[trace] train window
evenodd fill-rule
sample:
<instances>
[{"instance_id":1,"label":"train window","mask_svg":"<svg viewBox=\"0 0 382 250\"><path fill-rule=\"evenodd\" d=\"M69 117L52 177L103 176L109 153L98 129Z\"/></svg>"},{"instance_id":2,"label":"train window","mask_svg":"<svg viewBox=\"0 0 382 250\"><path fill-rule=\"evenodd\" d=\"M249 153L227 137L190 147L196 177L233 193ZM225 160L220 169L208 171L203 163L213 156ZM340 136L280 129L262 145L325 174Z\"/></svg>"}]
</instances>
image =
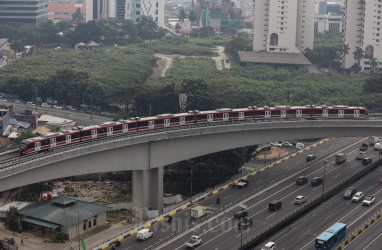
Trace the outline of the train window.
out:
<instances>
[{"instance_id":1,"label":"train window","mask_svg":"<svg viewBox=\"0 0 382 250\"><path fill-rule=\"evenodd\" d=\"M354 114L354 110L349 109L345 109L347 110L344 110L344 114L349 114L353 115Z\"/></svg>"},{"instance_id":2,"label":"train window","mask_svg":"<svg viewBox=\"0 0 382 250\"><path fill-rule=\"evenodd\" d=\"M41 146L45 146L50 144L50 140L48 139L44 140L41 141Z\"/></svg>"},{"instance_id":3,"label":"train window","mask_svg":"<svg viewBox=\"0 0 382 250\"><path fill-rule=\"evenodd\" d=\"M329 111L329 114L337 114L338 112L338 110L332 109L327 110Z\"/></svg>"},{"instance_id":4,"label":"train window","mask_svg":"<svg viewBox=\"0 0 382 250\"><path fill-rule=\"evenodd\" d=\"M223 113L216 113L215 115L214 113L212 117L216 119L222 119L223 117Z\"/></svg>"},{"instance_id":5,"label":"train window","mask_svg":"<svg viewBox=\"0 0 382 250\"><path fill-rule=\"evenodd\" d=\"M26 146L26 150L34 148L34 143L31 143Z\"/></svg>"},{"instance_id":6,"label":"train window","mask_svg":"<svg viewBox=\"0 0 382 250\"><path fill-rule=\"evenodd\" d=\"M81 137L91 136L89 135L91 135L91 131L89 130L84 130L86 131L81 131Z\"/></svg>"},{"instance_id":7,"label":"train window","mask_svg":"<svg viewBox=\"0 0 382 250\"><path fill-rule=\"evenodd\" d=\"M65 135L63 136L57 137L56 139L56 143L60 142L64 142L65 140Z\"/></svg>"},{"instance_id":8,"label":"train window","mask_svg":"<svg viewBox=\"0 0 382 250\"><path fill-rule=\"evenodd\" d=\"M113 127L113 131L121 131L122 129L122 125L117 125Z\"/></svg>"},{"instance_id":9,"label":"train window","mask_svg":"<svg viewBox=\"0 0 382 250\"><path fill-rule=\"evenodd\" d=\"M366 110L360 110L360 114L367 114Z\"/></svg>"},{"instance_id":10,"label":"train window","mask_svg":"<svg viewBox=\"0 0 382 250\"><path fill-rule=\"evenodd\" d=\"M239 113L244 113L242 112L232 112L231 114L230 112L230 117L234 118L239 117Z\"/></svg>"},{"instance_id":11,"label":"train window","mask_svg":"<svg viewBox=\"0 0 382 250\"><path fill-rule=\"evenodd\" d=\"M248 111L244 112L244 115L248 117L249 115L250 117L254 116L254 111Z\"/></svg>"},{"instance_id":12,"label":"train window","mask_svg":"<svg viewBox=\"0 0 382 250\"><path fill-rule=\"evenodd\" d=\"M302 112L302 114L306 115L309 114L309 115L312 114L312 110L310 109L303 109Z\"/></svg>"},{"instance_id":13,"label":"train window","mask_svg":"<svg viewBox=\"0 0 382 250\"><path fill-rule=\"evenodd\" d=\"M272 116L279 116L281 114L281 110L272 110L271 113Z\"/></svg>"},{"instance_id":14,"label":"train window","mask_svg":"<svg viewBox=\"0 0 382 250\"><path fill-rule=\"evenodd\" d=\"M324 112L320 109L313 109L312 112L312 114L320 115Z\"/></svg>"},{"instance_id":15,"label":"train window","mask_svg":"<svg viewBox=\"0 0 382 250\"><path fill-rule=\"evenodd\" d=\"M207 115L205 114L201 114L203 115L197 115L196 118L197 116L197 121L203 120L207 120Z\"/></svg>"},{"instance_id":16,"label":"train window","mask_svg":"<svg viewBox=\"0 0 382 250\"><path fill-rule=\"evenodd\" d=\"M148 127L148 121L143 121L145 122L138 122L137 126L138 124L138 128L147 127Z\"/></svg>"},{"instance_id":17,"label":"train window","mask_svg":"<svg viewBox=\"0 0 382 250\"><path fill-rule=\"evenodd\" d=\"M170 123L172 124L176 123L175 124L179 122L180 117L172 117L174 118L170 118Z\"/></svg>"},{"instance_id":18,"label":"train window","mask_svg":"<svg viewBox=\"0 0 382 250\"><path fill-rule=\"evenodd\" d=\"M292 109L288 109L290 110L287 110L287 115L295 115L296 114L296 110Z\"/></svg>"},{"instance_id":19,"label":"train window","mask_svg":"<svg viewBox=\"0 0 382 250\"><path fill-rule=\"evenodd\" d=\"M107 128L99 128L97 132L99 132L96 134L105 134L107 132Z\"/></svg>"},{"instance_id":20,"label":"train window","mask_svg":"<svg viewBox=\"0 0 382 250\"><path fill-rule=\"evenodd\" d=\"M185 116L186 122L193 121L194 121L194 116L186 116L186 118ZM197 118L196 117L196 119L197 119Z\"/></svg>"},{"instance_id":21,"label":"train window","mask_svg":"<svg viewBox=\"0 0 382 250\"><path fill-rule=\"evenodd\" d=\"M257 116L263 116L264 115L264 111L254 111L254 115Z\"/></svg>"},{"instance_id":22,"label":"train window","mask_svg":"<svg viewBox=\"0 0 382 250\"><path fill-rule=\"evenodd\" d=\"M80 137L80 134L78 133L75 133L71 134L72 141L74 139L76 139Z\"/></svg>"}]
</instances>

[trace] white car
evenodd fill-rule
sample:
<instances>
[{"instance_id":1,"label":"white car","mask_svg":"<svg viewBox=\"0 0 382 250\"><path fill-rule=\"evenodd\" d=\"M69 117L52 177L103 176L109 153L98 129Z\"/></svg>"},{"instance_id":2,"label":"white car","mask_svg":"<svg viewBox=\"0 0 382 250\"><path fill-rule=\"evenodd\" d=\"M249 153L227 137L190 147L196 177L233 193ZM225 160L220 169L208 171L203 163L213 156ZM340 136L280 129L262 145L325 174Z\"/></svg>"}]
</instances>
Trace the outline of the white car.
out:
<instances>
[{"instance_id":1,"label":"white car","mask_svg":"<svg viewBox=\"0 0 382 250\"><path fill-rule=\"evenodd\" d=\"M268 242L268 243L264 245L261 249L262 250L276 250L276 244L273 242Z\"/></svg>"},{"instance_id":2,"label":"white car","mask_svg":"<svg viewBox=\"0 0 382 250\"><path fill-rule=\"evenodd\" d=\"M294 203L298 205L305 203L307 201L307 197L302 195L298 195L295 199Z\"/></svg>"},{"instance_id":3,"label":"white car","mask_svg":"<svg viewBox=\"0 0 382 250\"><path fill-rule=\"evenodd\" d=\"M363 197L363 193L361 192L357 192L352 198L352 202L357 202L361 201Z\"/></svg>"},{"instance_id":4,"label":"white car","mask_svg":"<svg viewBox=\"0 0 382 250\"><path fill-rule=\"evenodd\" d=\"M46 103L42 103L41 106L42 107L52 107L50 105Z\"/></svg>"},{"instance_id":5,"label":"white car","mask_svg":"<svg viewBox=\"0 0 382 250\"><path fill-rule=\"evenodd\" d=\"M28 102L25 104L34 106L36 105L32 102Z\"/></svg>"},{"instance_id":6,"label":"white car","mask_svg":"<svg viewBox=\"0 0 382 250\"><path fill-rule=\"evenodd\" d=\"M282 147L282 144L278 142L273 142L269 144L272 146L277 147Z\"/></svg>"},{"instance_id":7,"label":"white car","mask_svg":"<svg viewBox=\"0 0 382 250\"><path fill-rule=\"evenodd\" d=\"M375 196L371 195L368 195L363 201L363 205L365 206L369 206L375 202Z\"/></svg>"},{"instance_id":8,"label":"white car","mask_svg":"<svg viewBox=\"0 0 382 250\"><path fill-rule=\"evenodd\" d=\"M305 147L306 146L302 143L296 143L296 149L301 149Z\"/></svg>"},{"instance_id":9,"label":"white car","mask_svg":"<svg viewBox=\"0 0 382 250\"><path fill-rule=\"evenodd\" d=\"M293 144L287 141L283 141L285 142L282 142L282 146L287 147L293 147Z\"/></svg>"},{"instance_id":10,"label":"white car","mask_svg":"<svg viewBox=\"0 0 382 250\"><path fill-rule=\"evenodd\" d=\"M54 105L53 107L57 109L62 109L62 106Z\"/></svg>"}]
</instances>

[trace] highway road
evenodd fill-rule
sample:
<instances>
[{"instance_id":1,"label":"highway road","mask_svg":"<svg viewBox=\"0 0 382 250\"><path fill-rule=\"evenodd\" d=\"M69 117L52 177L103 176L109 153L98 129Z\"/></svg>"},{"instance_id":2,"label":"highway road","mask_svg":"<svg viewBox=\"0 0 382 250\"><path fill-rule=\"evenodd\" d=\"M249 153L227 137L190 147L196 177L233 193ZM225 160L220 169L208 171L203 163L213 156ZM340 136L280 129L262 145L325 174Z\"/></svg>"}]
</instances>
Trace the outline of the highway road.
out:
<instances>
[{"instance_id":1,"label":"highway road","mask_svg":"<svg viewBox=\"0 0 382 250\"><path fill-rule=\"evenodd\" d=\"M317 236L336 222L341 222L347 224L347 232L350 233L380 209L382 202L382 185L379 181L380 176L382 176L382 168L379 168L352 185L359 191L363 191L365 196L370 195L376 195L376 202L369 207L362 206L362 202L354 203L342 197L344 191L333 197L299 221L288 227L288 231L282 235L276 236L270 240L277 242L277 248L286 250L314 249L314 241ZM372 242L369 237L368 234L375 236L375 231L378 226L365 232L366 236L364 236L367 240L356 243L357 247L351 246L347 249L363 249L362 245L365 246ZM382 243L382 236L380 239L375 241L380 244L378 249L381 249ZM371 151L367 154L377 157L377 152ZM382 230L377 230L379 235ZM329 174L330 178L335 178ZM355 167L362 167L358 165Z\"/></svg>"},{"instance_id":2,"label":"highway road","mask_svg":"<svg viewBox=\"0 0 382 250\"><path fill-rule=\"evenodd\" d=\"M350 243L345 249L352 250L350 249L367 250L381 250L382 248L382 219L379 219L375 224L357 238Z\"/></svg>"},{"instance_id":3,"label":"highway road","mask_svg":"<svg viewBox=\"0 0 382 250\"><path fill-rule=\"evenodd\" d=\"M211 211L235 201L239 198L266 184L275 179L288 176L291 171L306 164L305 159L307 154L314 154L319 157L335 149L340 145L349 145L355 138L336 138L312 149L308 152L293 157L289 160L257 174L249 179L250 182L249 187L242 190L232 189L226 190L219 194L222 201L220 205L215 205L216 195L202 202L201 205L207 206ZM183 248L183 244L194 234L202 236L203 244L199 249L209 249L213 247L221 249L234 249L240 242L240 234L236 228L237 221L232 219L233 214L238 208L234 208L215 218L210 220L198 229L192 231L163 247L163 249L176 249ZM249 207L249 214L253 219L254 223L253 230L249 230L243 233L244 240L253 235L254 231L263 229L265 225L269 225L276 219L283 217L284 213L277 212L272 214L267 211L268 202L274 198L287 199L291 200L284 203L284 207L280 211L290 211L294 206L292 203L297 191L306 187L298 187L296 192L295 177L293 179L275 186L268 190L264 190L261 194L254 198L243 203ZM191 223L189 216L189 209L176 215L171 224L164 222L158 223L153 226L154 237L142 242L137 241L133 236L123 241L121 249L143 249L153 244L160 239L165 237ZM306 173L313 171L318 176L323 174L323 163L319 162L311 167ZM358 150L359 142L348 152ZM338 168L332 167L338 170L337 178L341 179L341 174ZM328 161L327 172L333 171ZM354 159L355 155L350 158Z\"/></svg>"},{"instance_id":4,"label":"highway road","mask_svg":"<svg viewBox=\"0 0 382 250\"><path fill-rule=\"evenodd\" d=\"M299 186L295 184L296 178L292 178L279 184L249 200L242 203L248 207L249 215L252 219L254 223L252 227L246 230L241 233L236 225L238 221L233 219L233 215L239 208L232 209L210 223L204 225L200 228L184 235L163 248L164 249L182 249L185 242L193 235L200 235L204 243L197 249L236 249L241 243L242 236L244 242L252 237L257 233L262 231L294 210L299 206L294 204L294 200L297 195L303 195L308 197L308 199L321 194L323 186L313 187L310 184ZM359 151L360 142L355 145L341 151L348 154L348 159L345 163L338 165L334 163L334 157L329 157L326 166L325 187L328 188L335 185L340 181L354 174L357 169L362 167L361 162L356 160L355 158ZM304 171L299 175L304 175L311 179L317 176L323 176L324 172L324 167L321 161L312 167ZM268 203L275 199L283 201L283 208L275 212L268 211ZM374 153L371 148L367 155ZM289 249L297 249L293 247Z\"/></svg>"}]
</instances>

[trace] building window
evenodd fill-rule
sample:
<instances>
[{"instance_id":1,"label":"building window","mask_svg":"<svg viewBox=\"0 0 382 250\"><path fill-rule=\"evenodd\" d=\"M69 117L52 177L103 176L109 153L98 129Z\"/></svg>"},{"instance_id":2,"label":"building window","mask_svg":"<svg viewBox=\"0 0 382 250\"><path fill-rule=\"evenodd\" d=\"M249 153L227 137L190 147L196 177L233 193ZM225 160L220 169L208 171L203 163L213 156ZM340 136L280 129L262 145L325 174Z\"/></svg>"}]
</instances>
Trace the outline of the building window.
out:
<instances>
[{"instance_id":1,"label":"building window","mask_svg":"<svg viewBox=\"0 0 382 250\"><path fill-rule=\"evenodd\" d=\"M86 231L87 225L87 221L85 220L83 224L83 230Z\"/></svg>"},{"instance_id":2,"label":"building window","mask_svg":"<svg viewBox=\"0 0 382 250\"><path fill-rule=\"evenodd\" d=\"M88 227L90 230L91 226L91 220L89 220L88 223Z\"/></svg>"},{"instance_id":3,"label":"building window","mask_svg":"<svg viewBox=\"0 0 382 250\"><path fill-rule=\"evenodd\" d=\"M93 221L93 226L96 226L97 224L97 216L94 216Z\"/></svg>"}]
</instances>

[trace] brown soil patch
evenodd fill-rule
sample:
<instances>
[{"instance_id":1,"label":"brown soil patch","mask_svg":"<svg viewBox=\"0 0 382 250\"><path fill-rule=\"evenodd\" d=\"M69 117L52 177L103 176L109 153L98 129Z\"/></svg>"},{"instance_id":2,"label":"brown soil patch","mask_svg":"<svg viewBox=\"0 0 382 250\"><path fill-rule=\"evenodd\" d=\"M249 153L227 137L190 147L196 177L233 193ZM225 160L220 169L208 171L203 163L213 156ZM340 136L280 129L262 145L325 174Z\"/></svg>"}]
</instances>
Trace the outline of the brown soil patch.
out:
<instances>
[{"instance_id":1,"label":"brown soil patch","mask_svg":"<svg viewBox=\"0 0 382 250\"><path fill-rule=\"evenodd\" d=\"M288 155L288 151L287 151L284 149L277 147L271 147L270 153L266 155L262 155L256 156L256 159L261 160L267 160L280 158L285 156Z\"/></svg>"}]
</instances>

